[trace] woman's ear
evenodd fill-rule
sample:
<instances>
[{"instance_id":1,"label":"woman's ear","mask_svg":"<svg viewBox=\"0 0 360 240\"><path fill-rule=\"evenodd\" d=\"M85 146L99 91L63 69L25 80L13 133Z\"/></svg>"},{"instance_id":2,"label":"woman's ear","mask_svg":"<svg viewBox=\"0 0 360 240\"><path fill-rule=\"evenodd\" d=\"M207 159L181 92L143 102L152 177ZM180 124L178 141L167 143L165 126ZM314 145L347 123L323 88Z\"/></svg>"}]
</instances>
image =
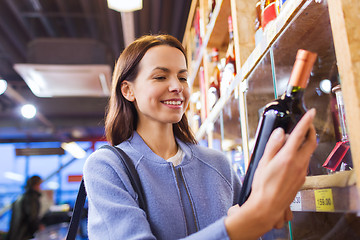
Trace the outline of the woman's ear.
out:
<instances>
[{"instance_id":1,"label":"woman's ear","mask_svg":"<svg viewBox=\"0 0 360 240\"><path fill-rule=\"evenodd\" d=\"M126 100L127 98L127 100L132 102L135 101L135 97L133 92L131 83L125 80L121 83L121 89L122 95L123 95Z\"/></svg>"}]
</instances>

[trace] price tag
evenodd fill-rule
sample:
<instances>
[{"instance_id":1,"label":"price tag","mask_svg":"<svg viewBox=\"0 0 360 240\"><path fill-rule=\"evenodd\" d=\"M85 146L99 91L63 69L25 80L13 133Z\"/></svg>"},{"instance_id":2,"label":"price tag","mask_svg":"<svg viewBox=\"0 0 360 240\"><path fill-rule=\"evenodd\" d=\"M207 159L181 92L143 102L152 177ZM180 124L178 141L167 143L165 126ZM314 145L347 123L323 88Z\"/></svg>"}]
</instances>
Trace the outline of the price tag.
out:
<instances>
[{"instance_id":1,"label":"price tag","mask_svg":"<svg viewBox=\"0 0 360 240\"><path fill-rule=\"evenodd\" d=\"M302 210L301 197L301 192L298 192L295 197L293 201L290 206L291 211L300 211Z\"/></svg>"},{"instance_id":2,"label":"price tag","mask_svg":"<svg viewBox=\"0 0 360 240\"><path fill-rule=\"evenodd\" d=\"M322 189L320 190L314 190L315 200L316 207L316 211L326 211L330 212L334 211L334 207L333 198L332 189Z\"/></svg>"}]
</instances>

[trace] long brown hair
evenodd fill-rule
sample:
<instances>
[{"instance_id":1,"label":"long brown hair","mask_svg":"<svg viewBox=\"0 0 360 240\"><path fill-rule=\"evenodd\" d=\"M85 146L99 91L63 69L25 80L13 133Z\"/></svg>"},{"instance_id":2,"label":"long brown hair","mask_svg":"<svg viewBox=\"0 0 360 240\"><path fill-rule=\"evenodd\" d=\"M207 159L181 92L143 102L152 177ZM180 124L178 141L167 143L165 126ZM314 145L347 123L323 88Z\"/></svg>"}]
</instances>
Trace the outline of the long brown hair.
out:
<instances>
[{"instance_id":1,"label":"long brown hair","mask_svg":"<svg viewBox=\"0 0 360 240\"><path fill-rule=\"evenodd\" d=\"M138 73L139 63L147 51L154 46L167 45L179 49L183 54L186 60L185 51L181 43L176 38L169 35L147 35L136 40L127 47L122 53L116 63L112 79L112 87L110 99L108 104L105 125L105 130L107 141L112 145L117 145L133 136L134 131L137 129L138 115L133 102L131 102L124 98L121 91L121 85L124 80L131 82L134 81ZM173 123L173 130L175 137L185 142L197 143L189 127L185 113L182 118L178 123Z\"/></svg>"}]
</instances>

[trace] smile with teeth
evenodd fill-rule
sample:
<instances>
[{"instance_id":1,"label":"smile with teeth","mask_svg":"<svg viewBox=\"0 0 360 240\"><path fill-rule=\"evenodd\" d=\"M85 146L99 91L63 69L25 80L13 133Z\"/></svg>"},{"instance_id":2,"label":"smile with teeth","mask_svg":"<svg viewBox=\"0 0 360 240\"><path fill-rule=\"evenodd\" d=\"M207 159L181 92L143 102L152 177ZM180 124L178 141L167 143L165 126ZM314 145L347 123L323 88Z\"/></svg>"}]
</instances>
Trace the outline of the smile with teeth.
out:
<instances>
[{"instance_id":1,"label":"smile with teeth","mask_svg":"<svg viewBox=\"0 0 360 240\"><path fill-rule=\"evenodd\" d=\"M169 105L173 105L177 106L182 104L182 101L163 101L163 103Z\"/></svg>"}]
</instances>

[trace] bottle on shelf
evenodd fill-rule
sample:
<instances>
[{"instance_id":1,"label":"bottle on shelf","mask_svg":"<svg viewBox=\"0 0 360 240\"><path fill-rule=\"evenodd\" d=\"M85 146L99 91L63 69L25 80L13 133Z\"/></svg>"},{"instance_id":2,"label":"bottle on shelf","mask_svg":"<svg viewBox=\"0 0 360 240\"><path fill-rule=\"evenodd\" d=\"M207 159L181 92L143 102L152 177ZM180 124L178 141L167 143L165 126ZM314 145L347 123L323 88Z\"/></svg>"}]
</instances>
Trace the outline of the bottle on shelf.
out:
<instances>
[{"instance_id":1,"label":"bottle on shelf","mask_svg":"<svg viewBox=\"0 0 360 240\"><path fill-rule=\"evenodd\" d=\"M261 21L263 30L265 31L266 26L278 16L279 12L279 4L278 0L263 0L262 9L262 19Z\"/></svg>"},{"instance_id":2,"label":"bottle on shelf","mask_svg":"<svg viewBox=\"0 0 360 240\"><path fill-rule=\"evenodd\" d=\"M212 51L211 56L212 70L210 76L210 83L208 93L208 102L209 110L211 110L217 101L220 97L220 72L221 72L220 68L219 57L219 53L217 48L213 48Z\"/></svg>"},{"instance_id":3,"label":"bottle on shelf","mask_svg":"<svg viewBox=\"0 0 360 240\"><path fill-rule=\"evenodd\" d=\"M262 41L263 32L261 20L261 2L263 1L259 0L258 1L256 4L256 10L255 27L255 45Z\"/></svg>"},{"instance_id":4,"label":"bottle on shelf","mask_svg":"<svg viewBox=\"0 0 360 240\"><path fill-rule=\"evenodd\" d=\"M336 85L331 91L335 93L337 105L338 116L340 124L340 128L342 137L341 136L341 141L338 141L333 149L322 166L332 171L339 171L348 170L352 169L352 161L350 148L350 144L347 132L346 121L345 108L343 100L343 97L340 85Z\"/></svg>"},{"instance_id":5,"label":"bottle on shelf","mask_svg":"<svg viewBox=\"0 0 360 240\"><path fill-rule=\"evenodd\" d=\"M305 50L299 49L297 54L286 92L281 97L266 105L259 123L256 135L255 145L252 153L247 171L244 180L239 203L241 205L247 200L251 192L251 187L254 175L259 162L262 157L267 142L273 130L279 127L283 128L286 133L290 133L301 118L305 114L306 110L303 99L304 91L306 87L312 68L317 56L317 54Z\"/></svg>"},{"instance_id":6,"label":"bottle on shelf","mask_svg":"<svg viewBox=\"0 0 360 240\"><path fill-rule=\"evenodd\" d=\"M208 17L208 23L212 22L211 21L212 16L216 5L216 0L208 0L208 12L209 10Z\"/></svg>"},{"instance_id":7,"label":"bottle on shelf","mask_svg":"<svg viewBox=\"0 0 360 240\"><path fill-rule=\"evenodd\" d=\"M234 78L236 74L235 55L234 41L233 24L232 18L230 15L228 18L229 42L228 48L226 54L226 61L224 69L222 74L220 86L220 96L225 95L226 92Z\"/></svg>"},{"instance_id":8,"label":"bottle on shelf","mask_svg":"<svg viewBox=\"0 0 360 240\"><path fill-rule=\"evenodd\" d=\"M190 105L189 103L190 108L187 114L190 123L191 129L195 132L197 132L198 131L200 126L201 126L201 110L202 106L201 99L201 95L200 91L196 91L191 95L190 100Z\"/></svg>"},{"instance_id":9,"label":"bottle on shelf","mask_svg":"<svg viewBox=\"0 0 360 240\"><path fill-rule=\"evenodd\" d=\"M197 59L198 56L202 45L201 25L200 16L200 10L201 9L197 8L195 14L193 23L193 27L195 31L195 40L194 38L195 44L195 48L193 51L193 59Z\"/></svg>"},{"instance_id":10,"label":"bottle on shelf","mask_svg":"<svg viewBox=\"0 0 360 240\"><path fill-rule=\"evenodd\" d=\"M207 93L205 81L204 71L204 67L202 65L199 70L199 85L200 89L201 111L201 122L205 121L205 120L207 117L208 108L207 103L208 105L207 98Z\"/></svg>"},{"instance_id":11,"label":"bottle on shelf","mask_svg":"<svg viewBox=\"0 0 360 240\"><path fill-rule=\"evenodd\" d=\"M287 0L278 0L279 2L279 10L281 11L286 1Z\"/></svg>"}]
</instances>

